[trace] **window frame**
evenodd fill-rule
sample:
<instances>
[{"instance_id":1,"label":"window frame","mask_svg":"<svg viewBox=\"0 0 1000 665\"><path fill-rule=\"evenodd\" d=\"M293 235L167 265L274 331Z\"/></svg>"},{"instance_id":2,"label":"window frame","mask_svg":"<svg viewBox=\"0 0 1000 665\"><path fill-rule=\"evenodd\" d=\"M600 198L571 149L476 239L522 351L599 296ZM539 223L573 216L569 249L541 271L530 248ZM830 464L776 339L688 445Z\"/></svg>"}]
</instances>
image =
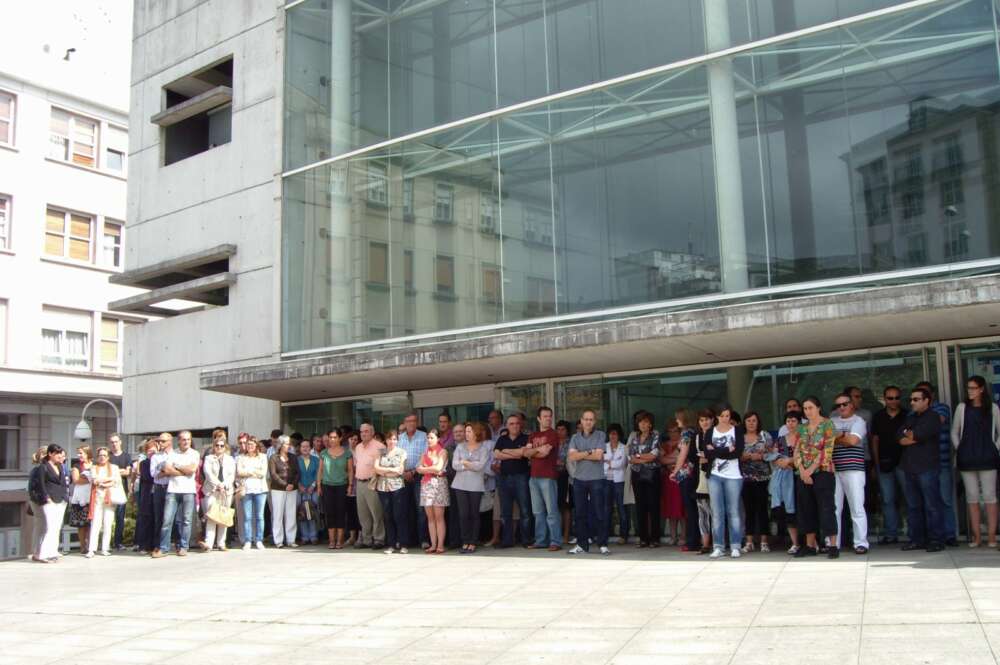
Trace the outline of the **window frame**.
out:
<instances>
[{"instance_id":1,"label":"window frame","mask_svg":"<svg viewBox=\"0 0 1000 665\"><path fill-rule=\"evenodd\" d=\"M91 332L85 333L75 330L47 328L43 326L41 329L43 345L41 357L42 365L47 368L56 369L68 369L78 371L90 371L92 367L91 356ZM71 356L63 350L68 347L67 341L70 333L86 335L84 346L87 351L84 356ZM45 354L44 341L46 332L54 332L59 334L60 348L58 357ZM66 360L78 360L83 358L85 365L69 364ZM59 358L58 362L51 360L53 358Z\"/></svg>"},{"instance_id":2,"label":"window frame","mask_svg":"<svg viewBox=\"0 0 1000 665\"><path fill-rule=\"evenodd\" d=\"M16 133L17 99L17 95L6 90L0 89L0 96L7 97L10 99L10 115L6 118L0 117L0 122L8 122L8 141L0 140L0 145L13 148L15 145Z\"/></svg>"},{"instance_id":3,"label":"window frame","mask_svg":"<svg viewBox=\"0 0 1000 665\"><path fill-rule=\"evenodd\" d=\"M43 226L42 249L42 259L67 262L75 265L91 267L118 272L122 271L124 262L124 248L125 222L115 218L76 210L48 203L45 212L45 221ZM74 216L90 219L90 235L86 239L89 245L88 259L84 260L70 256L71 240L83 241L85 237L72 234L72 222ZM117 247L118 251L118 264L105 261L105 230L108 225L117 226L119 231ZM62 232L57 232L49 229L48 224L50 213L61 213L63 218ZM48 252L48 236L61 237L62 243L62 253L58 255Z\"/></svg>"},{"instance_id":4,"label":"window frame","mask_svg":"<svg viewBox=\"0 0 1000 665\"><path fill-rule=\"evenodd\" d=\"M0 466L0 473L5 472L15 472L20 470L21 466L20 453L21 455L21 435L20 414L14 413L1 414L12 418L19 424L13 425L4 424L0 423L0 431L9 432L15 432L16 436L13 456L14 466Z\"/></svg>"},{"instance_id":5,"label":"window frame","mask_svg":"<svg viewBox=\"0 0 1000 665\"><path fill-rule=\"evenodd\" d=\"M382 207L387 207L389 203L388 180L388 170L386 166L376 162L368 163L366 178L366 203Z\"/></svg>"},{"instance_id":6,"label":"window frame","mask_svg":"<svg viewBox=\"0 0 1000 665\"><path fill-rule=\"evenodd\" d=\"M0 251L12 251L12 196L0 193L0 224Z\"/></svg>"},{"instance_id":7,"label":"window frame","mask_svg":"<svg viewBox=\"0 0 1000 665\"><path fill-rule=\"evenodd\" d=\"M100 256L100 260L94 262L97 264L113 270L121 270L123 267L123 259L125 226L124 222L108 217L102 217L100 221L100 232L101 240L99 250ZM109 236L106 231L108 226L114 226L118 227L117 242L111 246L117 251L117 258L109 263L106 259L106 253L108 249L107 240Z\"/></svg>"},{"instance_id":8,"label":"window frame","mask_svg":"<svg viewBox=\"0 0 1000 665\"><path fill-rule=\"evenodd\" d=\"M433 206L434 221L440 223L455 223L455 188L452 184L439 181L435 182ZM443 203L443 198L439 196L441 192L448 192L448 199L447 204ZM445 204L447 207L447 215L442 214Z\"/></svg>"},{"instance_id":9,"label":"window frame","mask_svg":"<svg viewBox=\"0 0 1000 665\"><path fill-rule=\"evenodd\" d=\"M121 373L123 366L123 341L124 321L119 318L101 313L99 316L99 328L97 356L97 360L100 370L117 373ZM113 364L105 362L103 352L105 343L112 343L116 344L116 359ZM105 321L110 321L116 323L116 337L113 339L105 336L104 325Z\"/></svg>"},{"instance_id":10,"label":"window frame","mask_svg":"<svg viewBox=\"0 0 1000 665\"><path fill-rule=\"evenodd\" d=\"M0 298L0 366L7 365L7 359L8 329L9 307L9 300L5 298Z\"/></svg>"},{"instance_id":11,"label":"window frame","mask_svg":"<svg viewBox=\"0 0 1000 665\"><path fill-rule=\"evenodd\" d=\"M455 286L456 276L455 267L455 257L444 254L438 254L435 256L434 267L435 294L441 296L452 297L456 295ZM445 284L443 289L440 279L440 269L442 264L448 264L450 267L451 282L450 286Z\"/></svg>"},{"instance_id":12,"label":"window frame","mask_svg":"<svg viewBox=\"0 0 1000 665\"><path fill-rule=\"evenodd\" d=\"M52 105L50 109L49 137L50 149L47 156L51 159L76 166L99 170L103 164L99 157L104 146L101 140L102 123L100 119L77 113L58 106ZM77 155L76 146L85 144L77 140L77 133L76 128L78 120L93 123L94 129L94 137L93 144L89 146L92 150L91 164L79 162L73 158ZM67 135L56 134L52 127L53 117L57 112L67 115ZM57 137L66 142L64 156L57 156L52 153L52 146L57 143L53 139Z\"/></svg>"},{"instance_id":13,"label":"window frame","mask_svg":"<svg viewBox=\"0 0 1000 665\"><path fill-rule=\"evenodd\" d=\"M389 284L389 248L388 243L377 241L369 241L368 248L367 285L384 288L388 288ZM382 270L384 277L383 281L373 279L374 252L377 248L384 252Z\"/></svg>"}]
</instances>

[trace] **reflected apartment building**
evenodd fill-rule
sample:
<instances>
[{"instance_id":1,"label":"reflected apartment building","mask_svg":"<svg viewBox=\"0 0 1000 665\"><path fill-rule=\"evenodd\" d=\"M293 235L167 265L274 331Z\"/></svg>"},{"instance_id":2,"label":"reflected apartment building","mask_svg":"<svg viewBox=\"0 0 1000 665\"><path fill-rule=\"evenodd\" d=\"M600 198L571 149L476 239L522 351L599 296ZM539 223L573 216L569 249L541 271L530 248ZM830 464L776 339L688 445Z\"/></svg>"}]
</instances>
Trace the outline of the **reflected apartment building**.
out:
<instances>
[{"instance_id":1,"label":"reflected apartment building","mask_svg":"<svg viewBox=\"0 0 1000 665\"><path fill-rule=\"evenodd\" d=\"M212 428L265 433L275 425L308 433L367 419L388 428L414 408L429 422L445 406L458 418L480 418L491 408L531 410L546 402L570 420L589 405L607 425L644 407L663 417L679 405L704 406L725 400L760 411L772 427L786 396L816 393L827 399L846 384L862 385L873 409L884 384L931 379L949 402L968 373L983 373L1000 384L1000 265L996 120L1000 96L995 5L988 0L851 0L835 3L728 0L622 4L617 0L295 0L276 7L260 2L185 41L189 22L211 23L223 9L205 1L186 13L137 8L131 123L139 139L130 180L126 270L117 280L149 290L127 304L163 317L126 331L125 425L129 432ZM167 316L156 303L175 297L199 300L201 307ZM151 52L163 54L164 68L146 60Z\"/></svg>"}]
</instances>

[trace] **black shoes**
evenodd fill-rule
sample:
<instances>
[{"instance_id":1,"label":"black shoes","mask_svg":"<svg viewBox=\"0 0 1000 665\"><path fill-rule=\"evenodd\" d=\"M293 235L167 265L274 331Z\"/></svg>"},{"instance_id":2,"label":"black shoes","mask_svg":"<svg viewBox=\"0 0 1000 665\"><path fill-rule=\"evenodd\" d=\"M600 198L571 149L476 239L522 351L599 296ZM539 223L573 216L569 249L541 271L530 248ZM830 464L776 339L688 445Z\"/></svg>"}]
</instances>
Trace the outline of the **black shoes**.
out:
<instances>
[{"instance_id":1,"label":"black shoes","mask_svg":"<svg viewBox=\"0 0 1000 665\"><path fill-rule=\"evenodd\" d=\"M808 556L817 556L818 552L816 548L806 546L802 546L793 556L793 558L804 558Z\"/></svg>"},{"instance_id":2,"label":"black shoes","mask_svg":"<svg viewBox=\"0 0 1000 665\"><path fill-rule=\"evenodd\" d=\"M927 553L934 553L942 551L946 548L942 543L930 543L926 548Z\"/></svg>"},{"instance_id":3,"label":"black shoes","mask_svg":"<svg viewBox=\"0 0 1000 665\"><path fill-rule=\"evenodd\" d=\"M888 537L884 536L880 539L879 543L883 545L889 545L896 544L899 542L897 537Z\"/></svg>"},{"instance_id":4,"label":"black shoes","mask_svg":"<svg viewBox=\"0 0 1000 665\"><path fill-rule=\"evenodd\" d=\"M949 538L945 540L945 545L948 547L958 547L959 543L957 539L955 538Z\"/></svg>"},{"instance_id":5,"label":"black shoes","mask_svg":"<svg viewBox=\"0 0 1000 665\"><path fill-rule=\"evenodd\" d=\"M925 549L925 545L911 542L906 544L901 547L901 551L912 551Z\"/></svg>"},{"instance_id":6,"label":"black shoes","mask_svg":"<svg viewBox=\"0 0 1000 665\"><path fill-rule=\"evenodd\" d=\"M834 546L827 547L827 559L835 559L839 558L840 552L839 548Z\"/></svg>"}]
</instances>

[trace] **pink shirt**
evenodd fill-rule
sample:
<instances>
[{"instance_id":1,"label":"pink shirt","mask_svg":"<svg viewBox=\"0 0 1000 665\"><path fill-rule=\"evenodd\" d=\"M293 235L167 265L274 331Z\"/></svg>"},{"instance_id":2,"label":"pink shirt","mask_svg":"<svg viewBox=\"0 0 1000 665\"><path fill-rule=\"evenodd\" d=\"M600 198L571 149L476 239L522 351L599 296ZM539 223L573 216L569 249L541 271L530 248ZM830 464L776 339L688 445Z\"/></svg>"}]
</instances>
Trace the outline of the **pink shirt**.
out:
<instances>
[{"instance_id":1,"label":"pink shirt","mask_svg":"<svg viewBox=\"0 0 1000 665\"><path fill-rule=\"evenodd\" d=\"M374 463L387 447L383 444L373 439L366 445L360 442L356 447L354 453L354 467L357 480L368 480L374 476Z\"/></svg>"}]
</instances>

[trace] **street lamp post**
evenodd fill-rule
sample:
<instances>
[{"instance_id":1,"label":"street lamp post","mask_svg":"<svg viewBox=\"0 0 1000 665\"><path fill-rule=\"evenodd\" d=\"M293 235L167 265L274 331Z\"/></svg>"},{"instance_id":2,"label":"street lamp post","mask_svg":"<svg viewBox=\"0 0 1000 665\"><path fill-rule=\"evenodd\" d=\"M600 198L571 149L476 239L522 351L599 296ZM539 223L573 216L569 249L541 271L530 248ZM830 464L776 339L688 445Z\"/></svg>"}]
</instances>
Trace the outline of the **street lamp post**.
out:
<instances>
[{"instance_id":1,"label":"street lamp post","mask_svg":"<svg viewBox=\"0 0 1000 665\"><path fill-rule=\"evenodd\" d=\"M74 431L74 437L78 440L87 440L92 439L93 435L90 425L85 419L87 410L89 407L98 402L106 404L112 408L116 415L116 431L120 434L122 425L120 412L116 405L108 399L98 398L89 402L84 406L81 414L81 418Z\"/></svg>"}]
</instances>

